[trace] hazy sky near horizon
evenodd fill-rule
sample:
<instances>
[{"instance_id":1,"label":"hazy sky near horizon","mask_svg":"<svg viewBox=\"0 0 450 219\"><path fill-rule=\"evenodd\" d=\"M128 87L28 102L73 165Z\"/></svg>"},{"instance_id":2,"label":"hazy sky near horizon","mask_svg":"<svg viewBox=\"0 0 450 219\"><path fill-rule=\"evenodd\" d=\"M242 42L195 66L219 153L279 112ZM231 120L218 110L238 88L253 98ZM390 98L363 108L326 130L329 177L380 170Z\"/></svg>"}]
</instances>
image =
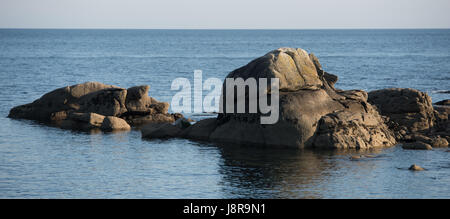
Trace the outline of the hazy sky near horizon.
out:
<instances>
[{"instance_id":1,"label":"hazy sky near horizon","mask_svg":"<svg viewBox=\"0 0 450 219\"><path fill-rule=\"evenodd\" d=\"M176 28L197 29L209 28L220 29L238 29L242 28L259 29L304 29L327 28L450 28L450 0L302 0L141 0L0 0L0 28L140 28L145 29L149 28L166 29Z\"/></svg>"}]
</instances>

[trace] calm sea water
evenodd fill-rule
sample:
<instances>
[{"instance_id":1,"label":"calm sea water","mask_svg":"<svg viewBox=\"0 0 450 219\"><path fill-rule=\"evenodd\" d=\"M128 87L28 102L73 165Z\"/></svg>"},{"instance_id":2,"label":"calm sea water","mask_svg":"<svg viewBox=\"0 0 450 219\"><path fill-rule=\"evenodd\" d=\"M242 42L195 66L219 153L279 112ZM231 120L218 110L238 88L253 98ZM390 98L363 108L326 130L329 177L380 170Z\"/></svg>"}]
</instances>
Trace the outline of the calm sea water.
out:
<instances>
[{"instance_id":1,"label":"calm sea water","mask_svg":"<svg viewBox=\"0 0 450 219\"><path fill-rule=\"evenodd\" d=\"M178 139L143 141L139 131L110 134L92 134L68 131L42 125L33 121L13 120L6 118L11 107L30 102L53 89L87 81L98 81L123 87L145 84L151 85L150 96L169 102L176 91L170 91L171 81L178 77L192 78L194 69L203 70L204 77L224 78L227 73L278 47L300 47L316 54L326 70L339 76L338 88L371 90L392 87L409 87L428 92L435 101L450 98L450 57L450 30L198 30L0 30L0 198L450 198L450 154L444 149L429 151L405 151L399 147L367 152L378 156L353 162L348 156L362 152L333 152L274 150L224 146ZM406 170L413 162L428 170L414 173ZM209 115L192 115L197 120Z\"/></svg>"}]
</instances>

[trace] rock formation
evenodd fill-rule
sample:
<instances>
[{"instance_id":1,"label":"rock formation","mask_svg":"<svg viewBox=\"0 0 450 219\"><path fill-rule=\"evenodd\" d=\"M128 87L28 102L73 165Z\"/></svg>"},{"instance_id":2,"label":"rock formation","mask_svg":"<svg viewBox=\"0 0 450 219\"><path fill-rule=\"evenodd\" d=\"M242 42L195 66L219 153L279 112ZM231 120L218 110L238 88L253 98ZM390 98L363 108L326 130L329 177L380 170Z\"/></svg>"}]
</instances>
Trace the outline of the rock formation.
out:
<instances>
[{"instance_id":1,"label":"rock formation","mask_svg":"<svg viewBox=\"0 0 450 219\"><path fill-rule=\"evenodd\" d=\"M328 73L323 70L317 58L313 54L309 54L302 49L280 48L254 60L245 66L235 70L229 74L226 78L241 78L245 80L249 78L279 78L280 95L279 116L279 121L272 125L261 125L259 119L262 113L220 113L217 119L209 119L201 121L179 132L176 136L192 139L234 144L255 145L265 147L313 148L324 148L328 149L341 148L353 148L357 149L392 146L396 144L393 134L388 128L379 114L367 101L368 93L358 90L343 91L335 89L334 85L337 80L337 76ZM222 94L226 99L226 92ZM270 90L266 91L270 96Z\"/></svg>"},{"instance_id":2,"label":"rock formation","mask_svg":"<svg viewBox=\"0 0 450 219\"><path fill-rule=\"evenodd\" d=\"M62 128L83 130L100 129L105 131L128 130L133 126L142 126L142 138L168 138L175 137L229 144L252 145L261 147L282 148L358 149L392 146L401 141L404 149L432 149L432 147L447 147L450 140L450 127L448 117L450 108L448 100L439 102L433 106L430 97L425 93L412 89L395 88L379 90L368 93L361 90L340 90L333 87L339 77L324 71L317 57L301 49L280 48L254 60L244 66L229 73L227 78L257 79L264 78L269 79L279 78L279 102L278 121L273 124L261 124L261 116L268 116L258 108L257 113L251 112L239 113L227 112L227 101L223 102L223 110L217 117L199 121L193 125L179 113L168 114L169 104L158 101L148 95L149 86L137 86L126 89L96 82L89 82L60 88L48 93L31 103L11 108L8 117L35 120L58 126ZM232 102L238 103L237 96L228 97L224 88L222 95L224 100L231 98ZM251 96L246 93L244 108L248 110ZM272 91L269 85L263 92L270 99ZM259 102L261 98L257 97L251 101Z\"/></svg>"},{"instance_id":3,"label":"rock formation","mask_svg":"<svg viewBox=\"0 0 450 219\"><path fill-rule=\"evenodd\" d=\"M433 127L435 122L434 111L430 97L426 93L416 90L408 88L405 89L401 88L391 88L389 89L385 89L369 92L369 102L377 106L381 114L389 117L390 122L389 127L393 130L399 133L395 134L402 135L409 134L421 131L425 131Z\"/></svg>"},{"instance_id":4,"label":"rock formation","mask_svg":"<svg viewBox=\"0 0 450 219\"><path fill-rule=\"evenodd\" d=\"M422 145L421 148L426 144L435 147L447 147L450 139L450 126L448 118L449 109L448 106L433 106L431 99L426 93L414 89L406 88L390 88L369 92L369 96L368 101L377 107L380 113L384 116L389 127L394 133L397 140L408 143L414 143L403 148L415 148L411 145Z\"/></svg>"},{"instance_id":5,"label":"rock formation","mask_svg":"<svg viewBox=\"0 0 450 219\"><path fill-rule=\"evenodd\" d=\"M48 93L31 103L15 107L11 109L8 117L15 118L35 120L55 125L62 128L71 129L87 130L97 128L107 131L120 130L126 130L130 129L130 125L136 126L148 123L165 122L174 122L183 115L177 114L168 114L169 104L155 100L154 98L148 96L149 86L138 86L127 89L95 82L86 82L86 83L69 86L57 89Z\"/></svg>"}]
</instances>

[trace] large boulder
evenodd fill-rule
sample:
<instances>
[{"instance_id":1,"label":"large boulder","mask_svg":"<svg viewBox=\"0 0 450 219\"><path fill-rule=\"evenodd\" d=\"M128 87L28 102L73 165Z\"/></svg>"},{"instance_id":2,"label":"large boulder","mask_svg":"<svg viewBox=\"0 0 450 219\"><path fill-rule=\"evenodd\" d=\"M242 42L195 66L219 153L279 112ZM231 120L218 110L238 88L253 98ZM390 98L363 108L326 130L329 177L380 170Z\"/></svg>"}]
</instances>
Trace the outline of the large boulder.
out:
<instances>
[{"instance_id":1,"label":"large boulder","mask_svg":"<svg viewBox=\"0 0 450 219\"><path fill-rule=\"evenodd\" d=\"M319 76L316 68L316 64L311 60L309 55L305 50L289 48L281 48L270 52L263 56L252 61L245 66L235 70L228 75L227 78L237 78L239 77L244 79L251 78L259 79L260 78L279 78L280 82L279 89L285 91L297 91L305 88L318 89L322 87L323 83Z\"/></svg>"},{"instance_id":2,"label":"large boulder","mask_svg":"<svg viewBox=\"0 0 450 219\"><path fill-rule=\"evenodd\" d=\"M390 129L394 131L397 140L402 141L409 141L411 135L425 135L431 138L437 138L442 137L446 138L450 137L450 126L448 118L448 114L450 111L450 107L446 106L433 106L431 98L428 94L414 89L406 88L390 88L388 89L376 90L369 93L368 101L377 107L380 113L387 118L387 123Z\"/></svg>"},{"instance_id":3,"label":"large boulder","mask_svg":"<svg viewBox=\"0 0 450 219\"><path fill-rule=\"evenodd\" d=\"M15 107L11 109L8 117L35 120L54 124L64 128L81 129L100 128L100 125L93 125L89 118L93 118L97 115L102 116L107 116L106 121L111 122L103 129L107 130L120 129L129 129L127 125L141 125L154 122L173 122L181 116L178 114L168 114L169 103L160 102L147 95L150 87L146 85L133 87L126 89L111 85L107 85L97 82L86 82L86 83L69 86L57 89L48 93L31 103ZM123 124L122 119L128 124Z\"/></svg>"},{"instance_id":4,"label":"large boulder","mask_svg":"<svg viewBox=\"0 0 450 219\"><path fill-rule=\"evenodd\" d=\"M152 102L154 102L153 98L149 97L148 94L150 87L151 86L145 85L141 86L139 86L128 88L125 104L126 104L126 108L134 112L141 112L146 113L151 111L150 105L151 107Z\"/></svg>"},{"instance_id":5,"label":"large boulder","mask_svg":"<svg viewBox=\"0 0 450 219\"><path fill-rule=\"evenodd\" d=\"M333 148L337 148L346 149L344 148L367 149L376 146L388 146L395 144L395 140L386 126L378 126L383 123L383 121L375 110L371 107L368 109L372 112L367 113L363 112L355 112L343 110L323 116L319 121L319 125L314 143L314 146L318 148L329 148L331 144Z\"/></svg>"},{"instance_id":6,"label":"large boulder","mask_svg":"<svg viewBox=\"0 0 450 219\"><path fill-rule=\"evenodd\" d=\"M420 131L429 130L434 124L434 111L431 99L426 93L414 89L406 88L388 88L390 89L385 89L369 92L369 96L368 101L377 106L381 114L388 117L391 122L389 127L396 131L404 130L408 133L412 133Z\"/></svg>"},{"instance_id":7,"label":"large boulder","mask_svg":"<svg viewBox=\"0 0 450 219\"><path fill-rule=\"evenodd\" d=\"M363 91L344 91L335 89L334 85L337 80L337 76L324 72L317 58L301 49L282 48L269 52L269 53L230 73L226 78L241 78L245 79L252 78L279 78L280 84L279 120L274 124L260 124L261 113L234 113L225 111L220 113L216 121L210 120L196 123L183 132L183 137L225 143L263 146L269 147L310 148L325 148L329 149L342 148L367 148L391 146L396 144L393 134L387 127L378 113L367 101L367 93ZM226 101L226 90L223 95ZM270 96L269 88L266 93ZM202 131L206 134L199 135ZM226 110L226 105L222 108Z\"/></svg>"}]
</instances>

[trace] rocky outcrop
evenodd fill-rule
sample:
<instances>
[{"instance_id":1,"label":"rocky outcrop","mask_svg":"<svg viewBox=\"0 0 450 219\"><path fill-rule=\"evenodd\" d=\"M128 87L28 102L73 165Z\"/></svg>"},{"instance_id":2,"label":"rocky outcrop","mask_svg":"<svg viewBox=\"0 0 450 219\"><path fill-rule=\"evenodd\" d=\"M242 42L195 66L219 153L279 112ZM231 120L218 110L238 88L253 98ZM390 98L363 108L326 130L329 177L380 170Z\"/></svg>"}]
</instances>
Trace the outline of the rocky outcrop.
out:
<instances>
[{"instance_id":1,"label":"rocky outcrop","mask_svg":"<svg viewBox=\"0 0 450 219\"><path fill-rule=\"evenodd\" d=\"M218 118L200 121L183 131L178 135L186 138L223 143L254 145L265 147L316 148L334 149L339 148L353 148L357 149L392 146L396 144L393 134L384 123L382 118L374 108L367 101L367 93L359 90L345 91L335 89L333 85L337 82L337 76L328 73L323 70L317 58L301 49L280 48L269 53L230 73L226 78L241 78L245 79L252 78L280 78L280 93L279 120L275 124L267 125L261 124L259 118L264 114L260 113L230 113L226 112L219 114ZM270 90L265 91L270 97ZM226 91L222 94L226 99Z\"/></svg>"},{"instance_id":2,"label":"rocky outcrop","mask_svg":"<svg viewBox=\"0 0 450 219\"><path fill-rule=\"evenodd\" d=\"M48 93L31 103L15 107L11 109L8 117L15 118L35 120L48 123L62 127L62 128L86 130L95 128L99 128L106 131L119 130L126 130L130 129L130 125L135 126L155 122L173 122L182 115L168 113L169 104L155 100L154 98L148 96L149 86L138 86L126 89L111 85L107 85L96 82L86 82L86 83L69 86L57 89Z\"/></svg>"},{"instance_id":3,"label":"rocky outcrop","mask_svg":"<svg viewBox=\"0 0 450 219\"><path fill-rule=\"evenodd\" d=\"M406 88L390 88L369 92L369 96L368 101L377 107L380 113L386 118L386 122L391 130L393 130L398 141L409 142L420 141L431 145L435 145L439 147L446 147L442 145L448 145L448 140L450 136L450 126L448 118L449 109L448 106L433 106L430 96L423 92L414 89Z\"/></svg>"}]
</instances>

